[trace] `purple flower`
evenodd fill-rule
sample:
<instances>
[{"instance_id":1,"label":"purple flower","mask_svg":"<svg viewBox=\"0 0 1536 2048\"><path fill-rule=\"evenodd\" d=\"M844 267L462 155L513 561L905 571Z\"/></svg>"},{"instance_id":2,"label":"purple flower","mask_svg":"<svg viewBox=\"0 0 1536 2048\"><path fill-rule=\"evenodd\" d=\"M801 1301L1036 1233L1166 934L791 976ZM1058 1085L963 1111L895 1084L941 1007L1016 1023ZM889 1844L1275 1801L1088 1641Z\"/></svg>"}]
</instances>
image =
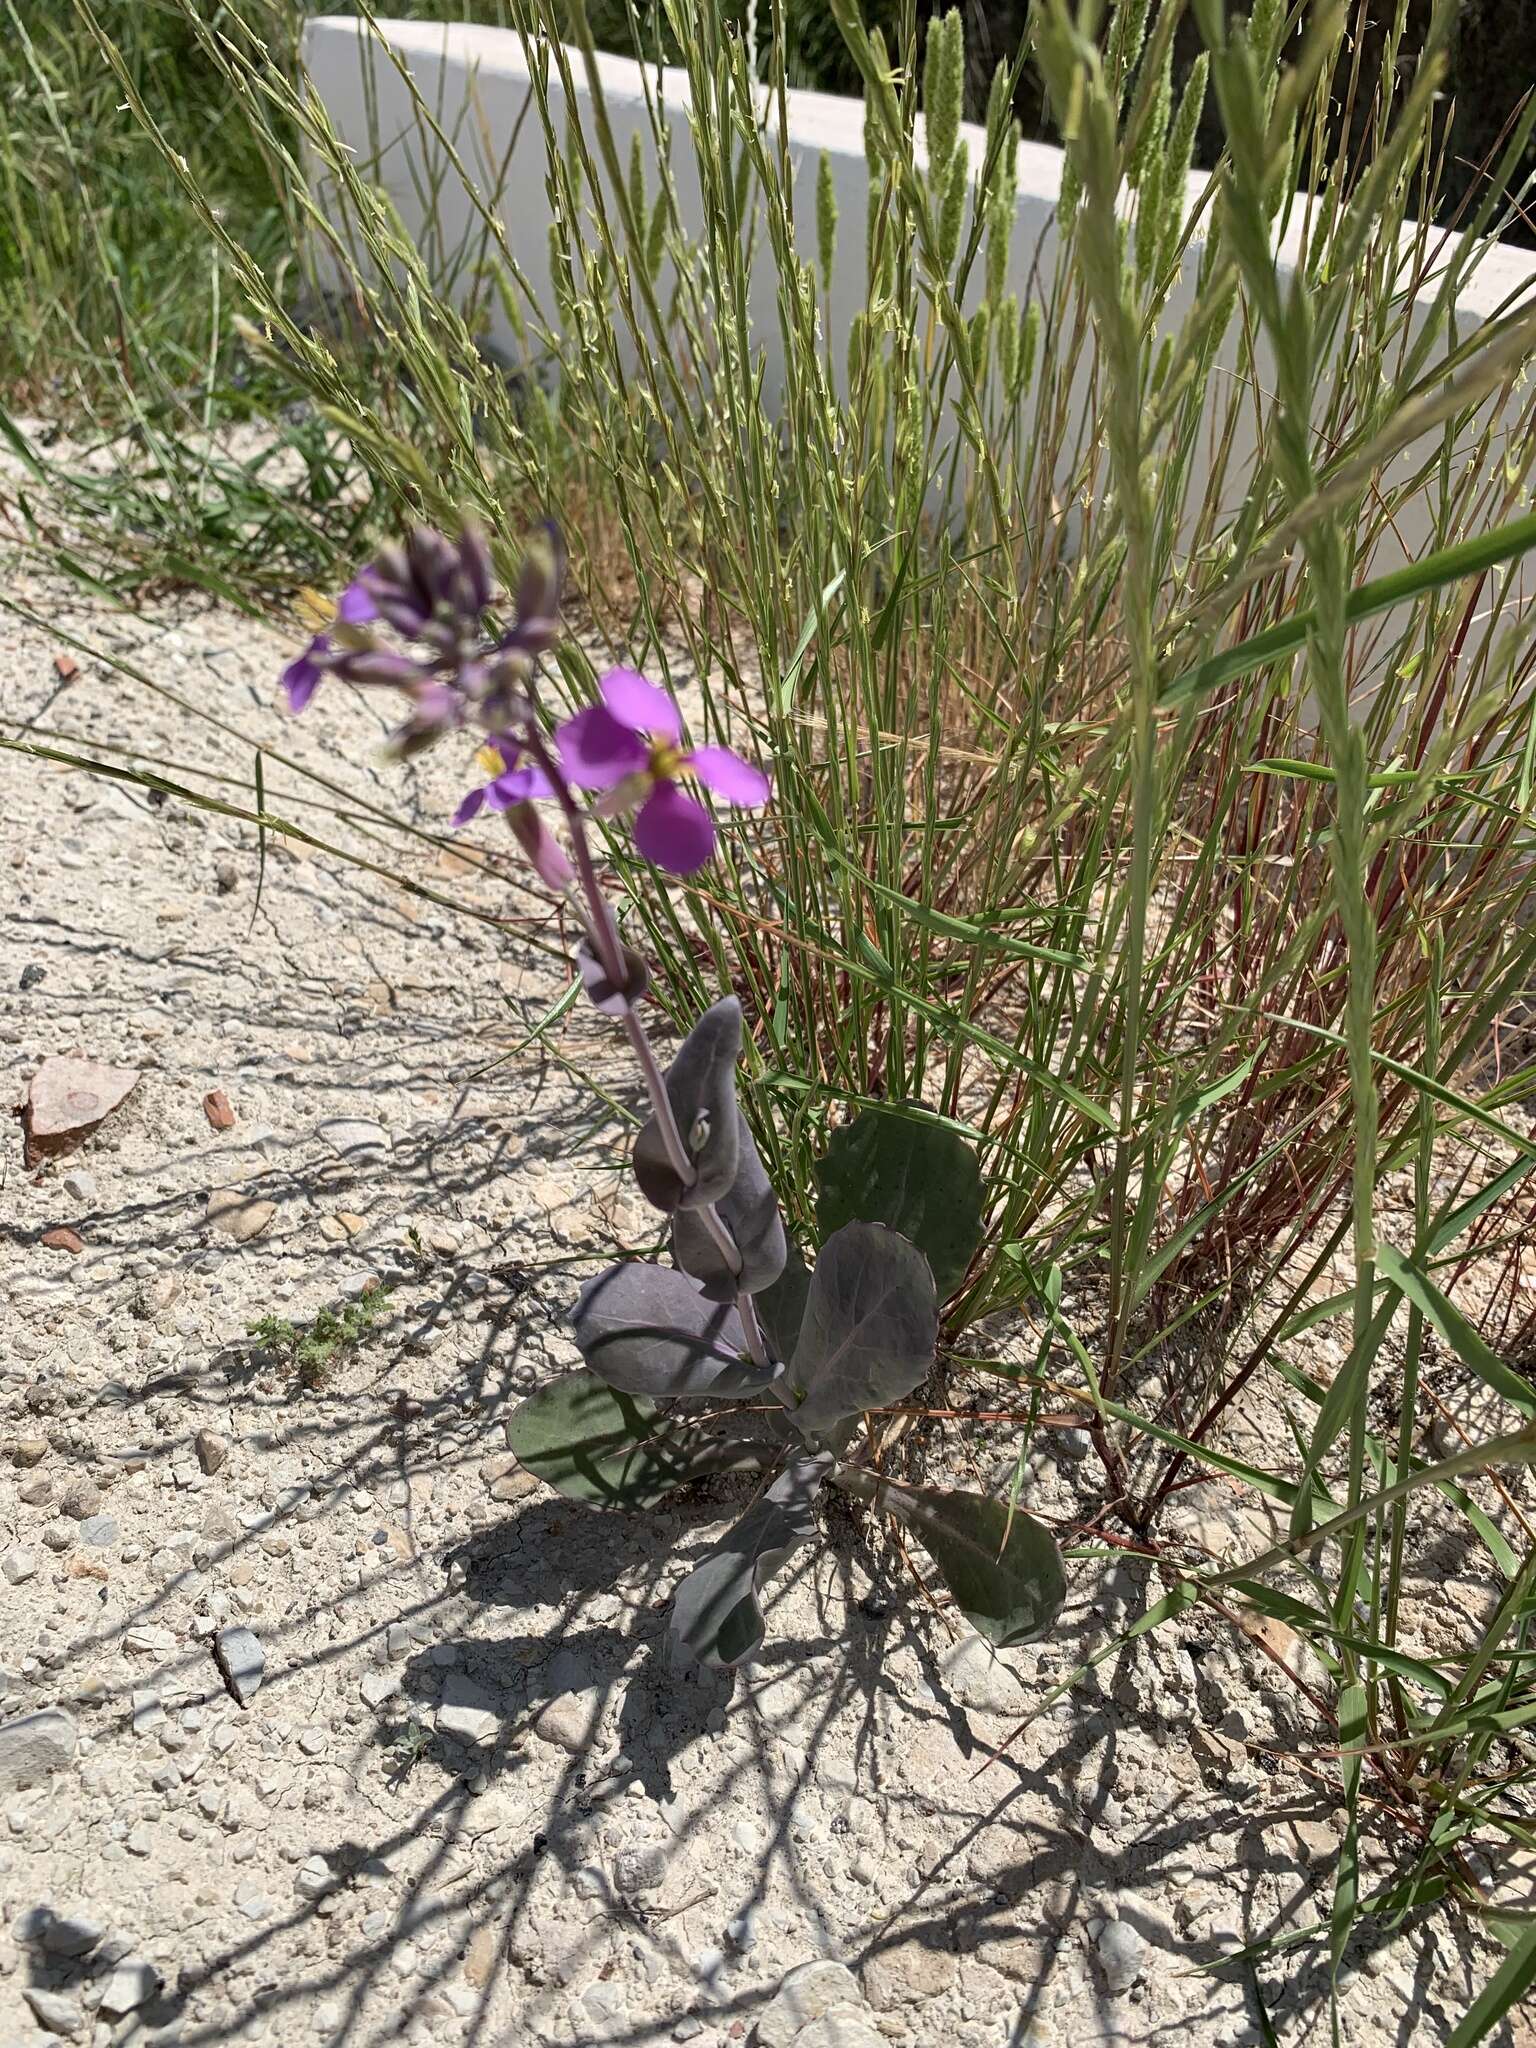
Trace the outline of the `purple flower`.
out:
<instances>
[{"instance_id":1,"label":"purple flower","mask_svg":"<svg viewBox=\"0 0 1536 2048\"><path fill-rule=\"evenodd\" d=\"M567 779L579 787L608 792L597 808L605 817L638 806L634 830L636 847L653 864L678 874L691 874L706 864L715 850L716 828L708 810L677 786L680 775L694 777L727 804L751 808L767 803L771 785L761 771L731 750L723 747L683 748L681 716L669 695L634 670L616 667L599 680L602 703L579 712L557 729L556 743Z\"/></svg>"},{"instance_id":2,"label":"purple flower","mask_svg":"<svg viewBox=\"0 0 1536 2048\"><path fill-rule=\"evenodd\" d=\"M372 621L378 614L366 581L369 573L366 569L344 588L336 602L330 625L314 634L302 652L283 669L280 679L289 711L296 714L305 709L338 655L330 626L358 627Z\"/></svg>"},{"instance_id":3,"label":"purple flower","mask_svg":"<svg viewBox=\"0 0 1536 2048\"><path fill-rule=\"evenodd\" d=\"M552 796L553 792L543 771L533 764L519 766L520 743L513 737L503 735L495 738L480 749L475 759L490 773L490 779L483 785L468 792L450 820L454 828L462 827L485 809L498 814L508 812L514 805Z\"/></svg>"}]
</instances>

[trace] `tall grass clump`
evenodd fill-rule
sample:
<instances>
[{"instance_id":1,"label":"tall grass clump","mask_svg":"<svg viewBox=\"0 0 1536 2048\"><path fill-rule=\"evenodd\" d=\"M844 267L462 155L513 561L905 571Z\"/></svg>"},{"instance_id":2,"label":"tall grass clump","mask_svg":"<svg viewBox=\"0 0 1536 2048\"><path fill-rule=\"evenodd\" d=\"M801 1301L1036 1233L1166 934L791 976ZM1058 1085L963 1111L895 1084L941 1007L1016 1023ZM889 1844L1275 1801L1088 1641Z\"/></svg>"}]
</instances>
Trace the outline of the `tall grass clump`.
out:
<instances>
[{"instance_id":1,"label":"tall grass clump","mask_svg":"<svg viewBox=\"0 0 1536 2048\"><path fill-rule=\"evenodd\" d=\"M1205 50L1179 94L1169 68L1181 4L1037 2L1029 46L1066 143L1058 217L1026 248L1015 209L1014 74L1000 70L982 127L961 124L961 17L884 41L848 0L830 8L865 95L867 179L857 198L794 140L782 6L764 7L754 49L707 8L665 7L688 94L652 72L638 134L606 104L583 0L509 0L532 80L519 132L490 136L479 105L444 106L382 34L372 43L368 93L412 111L413 150L350 148L237 4L211 30L188 0L179 9L263 163L304 278L224 218L165 145L258 357L344 446L380 518L480 516L511 572L521 528L547 513L567 534L589 650L563 649L557 688L583 699L600 651L702 695L702 732L773 760L776 798L698 881L655 892L620 837L605 852L628 927L674 1020L732 989L757 1020L742 1104L793 1227L808 1229L827 1132L872 1103L959 1130L981 1155L988 1231L944 1307L944 1355L1082 1417L1104 1468L1098 1531L1161 1558L1169 1589L1139 1626L1239 1600L1306 1638L1322 1664L1348 1821L1328 1936L1337 1966L1362 1912L1393 1917L1449 1892L1512 1946L1457 2040L1478 2040L1536 1974L1536 1935L1477 1874L1529 1831L1533 1545L1518 1472L1536 1453L1536 1389L1455 1295L1468 1259L1510 1257L1514 1303L1528 1196L1533 830L1532 397L1536 305L1518 294L1465 325L1536 116L1527 105L1453 239L1430 227L1448 117L1438 96L1455 8L1439 0L1419 63L1399 65L1406 0L1373 78L1354 74L1344 0L1239 14L1190 0ZM1214 1472L1282 1507L1286 1541L1214 1578L1169 1555L1164 1530L1187 1482ZM1496 1596L1453 1657L1405 1649L1404 1561L1429 1526L1471 1547ZM1292 1435L1263 1466L1236 1455L1222 1429L1255 1382L1281 1405ZM1425 1387L1432 1361L1480 1388L1494 1420L1447 1445ZM506 220L527 203L525 141L544 184L549 261L520 259ZM1371 150L1346 161L1325 150L1330 94L1369 96ZM101 12L76 5L145 134L161 129ZM1360 1840L1379 1819L1406 1845L1386 1886L1366 1885ZM1209 180L1188 176L1197 128L1213 103L1228 141Z\"/></svg>"}]
</instances>

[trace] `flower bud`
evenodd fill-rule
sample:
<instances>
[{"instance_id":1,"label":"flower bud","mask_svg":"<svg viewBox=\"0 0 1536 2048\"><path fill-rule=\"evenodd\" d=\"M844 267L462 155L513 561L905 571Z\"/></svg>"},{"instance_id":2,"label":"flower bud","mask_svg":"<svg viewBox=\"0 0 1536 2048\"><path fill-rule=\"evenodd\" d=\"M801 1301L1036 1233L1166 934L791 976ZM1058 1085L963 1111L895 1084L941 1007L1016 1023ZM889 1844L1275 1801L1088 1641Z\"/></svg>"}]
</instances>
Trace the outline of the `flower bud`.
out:
<instances>
[{"instance_id":1,"label":"flower bud","mask_svg":"<svg viewBox=\"0 0 1536 2048\"><path fill-rule=\"evenodd\" d=\"M410 657L375 646L341 652L332 664L336 674L344 680L362 686L409 688L421 680L421 668Z\"/></svg>"},{"instance_id":2,"label":"flower bud","mask_svg":"<svg viewBox=\"0 0 1536 2048\"><path fill-rule=\"evenodd\" d=\"M490 603L494 586L494 568L488 544L481 528L467 519L462 529L458 545L461 580L466 600L466 609L477 619Z\"/></svg>"}]
</instances>

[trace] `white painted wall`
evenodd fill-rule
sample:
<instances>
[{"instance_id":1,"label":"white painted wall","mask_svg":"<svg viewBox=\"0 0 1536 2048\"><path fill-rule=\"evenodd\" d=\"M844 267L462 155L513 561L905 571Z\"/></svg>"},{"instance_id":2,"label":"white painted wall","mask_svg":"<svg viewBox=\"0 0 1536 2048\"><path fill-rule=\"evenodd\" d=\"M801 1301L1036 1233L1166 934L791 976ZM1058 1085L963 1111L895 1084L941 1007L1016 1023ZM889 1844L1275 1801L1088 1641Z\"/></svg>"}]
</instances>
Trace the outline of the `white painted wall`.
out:
<instances>
[{"instance_id":1,"label":"white painted wall","mask_svg":"<svg viewBox=\"0 0 1536 2048\"><path fill-rule=\"evenodd\" d=\"M314 92L366 175L385 188L439 278L452 278L484 243L484 230L462 181L413 105L401 64L482 194L500 191L499 213L510 249L548 320L554 313L547 244L546 151L521 40L513 31L471 25L382 22L383 49L363 21L323 16L306 25L305 50ZM864 303L864 228L867 189L862 102L806 91L788 93L788 132L803 257L814 259L815 184L823 151L831 163L839 209L838 260L829 299L829 326L837 359L851 319ZM685 74L603 54L597 68L622 163L638 134L650 170L655 165L646 87L659 92L674 122L674 171L685 225L702 218L687 138L688 82ZM1061 151L1026 141L1018 159L1018 214L1010 270L1010 286L1025 298L1032 269L1048 276L1054 260ZM1463 336L1522 294L1536 304L1536 254L1499 245L1488 251L1456 308ZM756 341L764 352L764 401L774 406L782 392L783 368L772 257L764 248L755 267L751 308ZM1381 574L1422 550L1430 529L1427 506L1410 506L1370 563ZM1194 253L1172 295L1167 319L1176 323L1194 298ZM1305 228L1300 206L1279 249L1282 266L1294 265ZM572 54L577 119L590 115L580 61ZM512 351L514 335L498 309L491 338ZM567 116L557 74L549 83L557 123ZM1403 474L1434 445L1429 441L1400 458ZM976 161L985 145L981 129L964 131ZM1523 397L1517 393L1505 431L1513 431ZM1205 183L1198 173L1189 180L1192 203ZM1446 236L1442 254L1448 259L1455 238ZM1232 470L1244 473L1240 449ZM1427 308L1432 279L1419 302Z\"/></svg>"}]
</instances>

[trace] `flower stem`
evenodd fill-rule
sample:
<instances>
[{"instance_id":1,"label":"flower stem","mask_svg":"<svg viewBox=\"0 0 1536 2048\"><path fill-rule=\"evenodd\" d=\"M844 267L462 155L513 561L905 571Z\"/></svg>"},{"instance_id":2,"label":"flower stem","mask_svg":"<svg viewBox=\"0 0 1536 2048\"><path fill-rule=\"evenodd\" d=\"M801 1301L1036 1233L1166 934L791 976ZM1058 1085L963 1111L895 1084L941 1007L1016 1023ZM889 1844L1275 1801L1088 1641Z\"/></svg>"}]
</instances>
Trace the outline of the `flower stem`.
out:
<instances>
[{"instance_id":1,"label":"flower stem","mask_svg":"<svg viewBox=\"0 0 1536 2048\"><path fill-rule=\"evenodd\" d=\"M530 721L525 734L526 747L548 780L568 826L590 939L613 988L623 990L628 980L622 943L612 911L604 896L586 830L586 820L557 761L539 730ZM661 1069L638 1012L627 1001L622 1014L625 1031L638 1062L670 1166L686 1188L698 1177L678 1126ZM759 1367L769 1364L768 1352L750 1293L740 1291L735 1298L749 1355ZM734 1238L712 1202L699 1209L700 1218L732 1272L739 1274L742 1262Z\"/></svg>"}]
</instances>

